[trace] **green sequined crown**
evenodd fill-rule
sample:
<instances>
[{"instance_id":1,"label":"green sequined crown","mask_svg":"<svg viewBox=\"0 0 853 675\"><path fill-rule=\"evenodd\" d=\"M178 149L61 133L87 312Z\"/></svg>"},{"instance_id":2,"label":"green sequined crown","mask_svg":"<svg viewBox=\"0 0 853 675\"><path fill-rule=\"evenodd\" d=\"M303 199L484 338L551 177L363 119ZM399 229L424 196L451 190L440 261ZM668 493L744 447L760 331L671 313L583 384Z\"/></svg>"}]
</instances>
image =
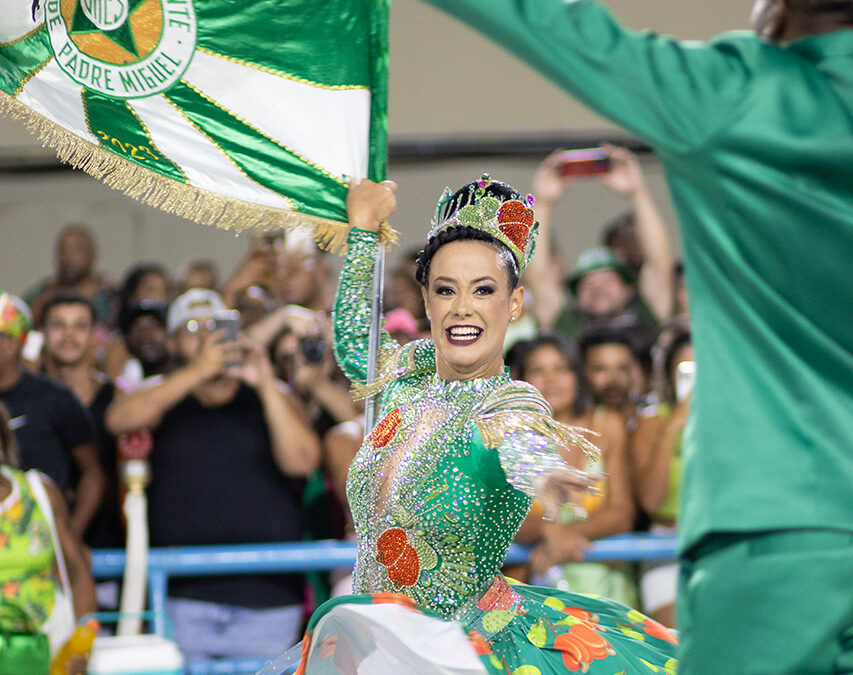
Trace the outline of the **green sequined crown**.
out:
<instances>
[{"instance_id":1,"label":"green sequined crown","mask_svg":"<svg viewBox=\"0 0 853 675\"><path fill-rule=\"evenodd\" d=\"M427 239L427 244L443 231L453 227L470 227L484 232L502 243L511 251L518 265L519 275L522 274L533 254L538 227L533 210L534 200L532 195L527 195L525 201L518 199L502 200L498 197L485 191L492 181L488 173L484 173L478 181L471 184L469 198L467 204L442 220L441 214L444 208L453 197L450 188L446 188L438 202L435 217Z\"/></svg>"}]
</instances>

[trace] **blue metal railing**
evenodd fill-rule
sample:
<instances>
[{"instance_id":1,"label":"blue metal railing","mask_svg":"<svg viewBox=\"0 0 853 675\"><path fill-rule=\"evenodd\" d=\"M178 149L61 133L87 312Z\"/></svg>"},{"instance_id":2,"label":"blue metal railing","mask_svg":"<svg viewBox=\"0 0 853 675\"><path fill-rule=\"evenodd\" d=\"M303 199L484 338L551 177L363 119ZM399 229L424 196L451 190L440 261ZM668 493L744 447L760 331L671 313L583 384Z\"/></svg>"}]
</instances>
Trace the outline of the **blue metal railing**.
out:
<instances>
[{"instance_id":1,"label":"blue metal railing","mask_svg":"<svg viewBox=\"0 0 853 675\"><path fill-rule=\"evenodd\" d=\"M154 630L161 635L165 633L164 618L169 578L180 577L321 571L354 566L357 552L356 545L351 542L326 540L314 542L294 542L271 544L208 546L150 549L148 557L148 604L155 617ZM634 533L595 541L585 553L585 561L632 561L674 558L676 553L675 536ZM103 549L92 551L92 570L96 579L121 578L127 558L124 549ZM188 671L194 675L213 674L253 673L264 665L263 661L226 661L193 662ZM507 562L513 564L526 562L530 548L513 544L508 552Z\"/></svg>"}]
</instances>

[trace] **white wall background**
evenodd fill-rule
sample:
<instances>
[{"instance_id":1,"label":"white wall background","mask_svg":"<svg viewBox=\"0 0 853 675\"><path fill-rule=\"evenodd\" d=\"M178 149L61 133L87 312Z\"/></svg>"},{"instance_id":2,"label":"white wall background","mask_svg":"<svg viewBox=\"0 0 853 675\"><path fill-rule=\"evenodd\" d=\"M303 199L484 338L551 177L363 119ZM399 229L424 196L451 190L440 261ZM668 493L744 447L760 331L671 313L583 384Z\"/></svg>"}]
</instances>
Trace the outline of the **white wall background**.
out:
<instances>
[{"instance_id":1,"label":"white wall background","mask_svg":"<svg viewBox=\"0 0 853 675\"><path fill-rule=\"evenodd\" d=\"M610 125L566 96L540 76L468 28L416 0L395 0L391 22L390 126L391 140L430 137L466 138L479 135L511 137L516 134L561 134L613 130ZM247 238L181 220L140 204L76 171L18 175L0 172L0 289L21 292L52 271L54 237L61 227L74 221L88 224L96 235L100 250L99 267L117 279L135 261L159 261L173 270L193 257L211 257L226 275L245 249ZM527 191L536 161L502 160L391 165L388 176L399 182L399 211L392 224L403 232L403 250L421 243L437 198L445 184L455 187L475 178L484 170ZM717 0L713 4L696 0L608 0L609 8L635 30L647 27L685 39L705 39L718 32L748 25L749 0ZM573 187L558 213L562 225L559 236L564 251L573 258L582 248L597 242L599 225L624 209L624 205L603 187L588 181ZM39 155L50 151L39 148L18 121L0 118L0 162L25 154ZM674 233L674 219L660 169L654 161L643 162L653 191ZM515 95L504 96L508 86Z\"/></svg>"}]
</instances>

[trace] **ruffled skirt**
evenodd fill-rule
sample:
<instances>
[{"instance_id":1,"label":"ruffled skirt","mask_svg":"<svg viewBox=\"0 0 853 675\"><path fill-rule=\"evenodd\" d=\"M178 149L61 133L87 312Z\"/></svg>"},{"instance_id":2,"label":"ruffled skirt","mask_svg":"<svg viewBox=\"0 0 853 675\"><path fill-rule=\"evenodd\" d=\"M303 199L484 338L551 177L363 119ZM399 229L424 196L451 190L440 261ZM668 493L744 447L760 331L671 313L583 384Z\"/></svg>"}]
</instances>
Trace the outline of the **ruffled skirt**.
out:
<instances>
[{"instance_id":1,"label":"ruffled skirt","mask_svg":"<svg viewBox=\"0 0 853 675\"><path fill-rule=\"evenodd\" d=\"M401 594L382 593L335 598L322 605L312 617L303 642L261 671L263 675L294 673L298 675L397 675L402 673L448 675L554 675L576 672L603 675L618 673L643 675L676 673L676 638L671 631L629 607L604 598L509 582L499 575L485 594L456 621L443 620Z\"/></svg>"}]
</instances>

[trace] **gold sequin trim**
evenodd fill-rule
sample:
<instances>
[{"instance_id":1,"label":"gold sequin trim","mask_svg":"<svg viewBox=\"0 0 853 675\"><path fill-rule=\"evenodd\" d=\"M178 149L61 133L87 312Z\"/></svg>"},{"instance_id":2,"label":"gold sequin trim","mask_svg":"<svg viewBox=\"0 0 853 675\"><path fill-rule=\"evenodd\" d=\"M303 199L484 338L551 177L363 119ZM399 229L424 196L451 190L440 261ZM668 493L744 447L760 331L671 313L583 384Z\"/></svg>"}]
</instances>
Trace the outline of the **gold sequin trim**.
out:
<instances>
[{"instance_id":1,"label":"gold sequin trim","mask_svg":"<svg viewBox=\"0 0 853 675\"><path fill-rule=\"evenodd\" d=\"M45 27L43 22L37 26L29 32L24 35L9 42L5 43L0 43L0 48L9 47L24 41L31 37L43 28Z\"/></svg>"},{"instance_id":2,"label":"gold sequin trim","mask_svg":"<svg viewBox=\"0 0 853 675\"><path fill-rule=\"evenodd\" d=\"M370 399L382 392L391 382L401 376L397 366L399 354L399 348L390 348L386 345L382 345L378 360L376 377L367 383L352 383L350 390L355 400Z\"/></svg>"},{"instance_id":3,"label":"gold sequin trim","mask_svg":"<svg viewBox=\"0 0 853 675\"><path fill-rule=\"evenodd\" d=\"M53 54L42 63L30 72L24 77L19 85L15 91L13 95L15 97L19 96L23 89L29 81L41 71L54 58Z\"/></svg>"}]
</instances>

